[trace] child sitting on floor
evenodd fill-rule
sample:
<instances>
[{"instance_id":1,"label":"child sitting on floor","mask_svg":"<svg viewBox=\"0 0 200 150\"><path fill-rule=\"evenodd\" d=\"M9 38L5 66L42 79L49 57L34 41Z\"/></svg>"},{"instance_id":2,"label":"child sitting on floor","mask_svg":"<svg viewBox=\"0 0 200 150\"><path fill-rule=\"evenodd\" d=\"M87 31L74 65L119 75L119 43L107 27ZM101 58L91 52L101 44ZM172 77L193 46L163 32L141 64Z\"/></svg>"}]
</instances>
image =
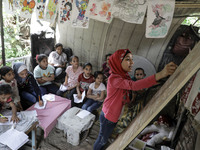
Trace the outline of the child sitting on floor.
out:
<instances>
[{"instance_id":1,"label":"child sitting on floor","mask_svg":"<svg viewBox=\"0 0 200 150\"><path fill-rule=\"evenodd\" d=\"M134 81L140 80L145 78L146 75L143 68L136 68L134 72L134 77L130 79L132 79ZM142 94L147 90L145 89L141 89L143 90L133 91L132 94L132 98L131 102L133 103L135 100L137 95L138 96Z\"/></svg>"},{"instance_id":2,"label":"child sitting on floor","mask_svg":"<svg viewBox=\"0 0 200 150\"><path fill-rule=\"evenodd\" d=\"M108 77L110 76L109 69L110 71L109 63L108 65L109 61L109 57L113 54L107 54L105 58L106 59L102 66L102 70L101 70L104 76L105 82L106 85L107 83Z\"/></svg>"},{"instance_id":3,"label":"child sitting on floor","mask_svg":"<svg viewBox=\"0 0 200 150\"><path fill-rule=\"evenodd\" d=\"M39 101L39 96L41 99L41 92L35 79L32 73L27 70L27 66L23 63L21 62L17 62L13 64L13 68L15 75L15 79L16 79L19 91L19 94L22 100L28 101L28 103L26 102L22 102L23 107L26 108L27 108L38 101ZM42 105L42 101L41 100L40 105Z\"/></svg>"},{"instance_id":4,"label":"child sitting on floor","mask_svg":"<svg viewBox=\"0 0 200 150\"><path fill-rule=\"evenodd\" d=\"M0 84L9 84L11 86L13 94L12 92L12 98L16 106L18 111L24 110L23 109L20 101L19 90L18 92L17 82L14 77L15 77L14 72L12 68L7 66L2 66L4 67L1 67L0 71L1 79Z\"/></svg>"},{"instance_id":5,"label":"child sitting on floor","mask_svg":"<svg viewBox=\"0 0 200 150\"><path fill-rule=\"evenodd\" d=\"M130 78L134 81L136 81L144 78L146 75L143 68L136 68L134 72L134 77Z\"/></svg>"},{"instance_id":6,"label":"child sitting on floor","mask_svg":"<svg viewBox=\"0 0 200 150\"><path fill-rule=\"evenodd\" d=\"M51 82L54 81L54 68L50 65L48 65L48 57L44 54L39 54L41 55L37 55L36 58L38 65L35 67L34 72L34 76L36 79L39 85L42 95L48 94L49 93L56 94L57 90L58 92L58 86Z\"/></svg>"},{"instance_id":7,"label":"child sitting on floor","mask_svg":"<svg viewBox=\"0 0 200 150\"><path fill-rule=\"evenodd\" d=\"M58 75L62 75L61 74L65 69L66 68L67 56L63 51L63 45L61 43L57 43L55 46L56 51L52 51L49 56L48 63L53 66L55 67L55 77L59 77L57 76L61 77Z\"/></svg>"},{"instance_id":8,"label":"child sitting on floor","mask_svg":"<svg viewBox=\"0 0 200 150\"><path fill-rule=\"evenodd\" d=\"M78 83L76 88L77 92L77 96L79 100L80 99L82 98L82 93L84 90L87 94L87 91L89 87L90 84L94 82L94 78L92 74L92 64L90 63L85 63L83 67L83 73L79 75L78 79ZM85 102L83 102L83 103L78 106L78 107L82 107L81 105Z\"/></svg>"},{"instance_id":9,"label":"child sitting on floor","mask_svg":"<svg viewBox=\"0 0 200 150\"><path fill-rule=\"evenodd\" d=\"M0 111L2 108L5 104L5 103L9 104L12 109L12 114L11 121L16 122L20 121L19 120L19 118L17 116L17 109L15 105L12 100L11 96L12 94L12 90L10 85L6 84L0 84ZM0 120L1 123L7 122L8 120L9 119L1 115Z\"/></svg>"},{"instance_id":10,"label":"child sitting on floor","mask_svg":"<svg viewBox=\"0 0 200 150\"><path fill-rule=\"evenodd\" d=\"M105 85L101 82L103 82L103 73L100 71L96 71L94 74L95 82L90 84L89 89L87 93L87 98L85 103L83 104L82 109L86 110L90 112L92 112L97 109L101 106L105 97L105 93L106 89Z\"/></svg>"},{"instance_id":11,"label":"child sitting on floor","mask_svg":"<svg viewBox=\"0 0 200 150\"><path fill-rule=\"evenodd\" d=\"M58 90L56 94L60 96L64 96L63 95L66 91L70 91L70 93L66 95L67 98L71 100L73 100L73 94L77 93L76 92L76 87L78 82L78 78L79 76L83 71L82 67L80 66L79 65L79 60L78 56L74 56L74 55L70 57L70 63L71 65L67 67L66 72L65 82L61 85L62 86L60 87L65 86L66 90L61 90L63 89Z\"/></svg>"}]
</instances>

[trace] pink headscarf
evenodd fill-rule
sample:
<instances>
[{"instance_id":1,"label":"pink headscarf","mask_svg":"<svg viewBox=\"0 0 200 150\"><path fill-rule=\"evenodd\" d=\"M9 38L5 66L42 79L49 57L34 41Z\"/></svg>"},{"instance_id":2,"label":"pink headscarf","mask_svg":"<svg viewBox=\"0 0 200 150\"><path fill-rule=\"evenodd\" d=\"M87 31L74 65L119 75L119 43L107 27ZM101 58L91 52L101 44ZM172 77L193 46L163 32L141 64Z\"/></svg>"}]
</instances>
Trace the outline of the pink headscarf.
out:
<instances>
[{"instance_id":1,"label":"pink headscarf","mask_svg":"<svg viewBox=\"0 0 200 150\"><path fill-rule=\"evenodd\" d=\"M130 77L128 73L129 72L124 71L121 65L122 62L125 56L129 53L131 53L129 49L120 49L118 50L113 54L109 57L109 58L110 74L118 74L122 77L126 79L130 79Z\"/></svg>"}]
</instances>

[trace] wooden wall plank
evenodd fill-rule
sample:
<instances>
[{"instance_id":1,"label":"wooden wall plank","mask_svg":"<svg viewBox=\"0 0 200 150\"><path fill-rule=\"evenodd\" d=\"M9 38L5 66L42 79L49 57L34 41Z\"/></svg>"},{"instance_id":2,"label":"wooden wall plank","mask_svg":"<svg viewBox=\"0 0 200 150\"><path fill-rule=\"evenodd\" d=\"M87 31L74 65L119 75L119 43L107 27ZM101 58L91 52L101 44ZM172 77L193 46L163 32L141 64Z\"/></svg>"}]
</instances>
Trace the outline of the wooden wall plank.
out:
<instances>
[{"instance_id":1,"label":"wooden wall plank","mask_svg":"<svg viewBox=\"0 0 200 150\"><path fill-rule=\"evenodd\" d=\"M152 38L147 38L146 39L145 34L142 39L141 44L139 46L137 53L137 55L142 56L146 58L149 50L154 39Z\"/></svg>"},{"instance_id":2,"label":"wooden wall plank","mask_svg":"<svg viewBox=\"0 0 200 150\"><path fill-rule=\"evenodd\" d=\"M86 30L82 28L76 28L74 32L74 45L73 49L74 51L74 55L78 56L79 57L79 61L82 62L81 52L82 50L82 44L83 34L83 30Z\"/></svg>"},{"instance_id":3,"label":"wooden wall plank","mask_svg":"<svg viewBox=\"0 0 200 150\"><path fill-rule=\"evenodd\" d=\"M135 29L133 30L134 34L133 32L132 36L129 41L128 47L134 55L137 55L137 53L140 43L141 45L142 38L145 34L146 19L144 19L143 23L135 26Z\"/></svg>"},{"instance_id":4,"label":"wooden wall plank","mask_svg":"<svg viewBox=\"0 0 200 150\"><path fill-rule=\"evenodd\" d=\"M135 24L129 23L124 23L124 25L122 29L118 39L117 44L116 50L121 49L128 48L128 43L133 31L135 27Z\"/></svg>"},{"instance_id":5,"label":"wooden wall plank","mask_svg":"<svg viewBox=\"0 0 200 150\"><path fill-rule=\"evenodd\" d=\"M118 137L107 149L110 150L122 150L141 132L158 114L170 101L185 84L197 71L200 67L200 50L199 52L200 46L200 41L194 48L191 52L180 65L172 76L165 83L161 88L153 97L150 101L131 123L125 131L120 135Z\"/></svg>"},{"instance_id":6,"label":"wooden wall plank","mask_svg":"<svg viewBox=\"0 0 200 150\"><path fill-rule=\"evenodd\" d=\"M101 38L103 33L104 23L99 21L94 21L94 27L91 41L91 45L90 58L90 62L93 66L93 71L99 70L98 69L98 62L100 47Z\"/></svg>"},{"instance_id":7,"label":"wooden wall plank","mask_svg":"<svg viewBox=\"0 0 200 150\"><path fill-rule=\"evenodd\" d=\"M64 24L58 23L56 30L55 34L56 32L56 41L63 44L64 47L68 47L72 48L73 47L73 43L70 42L71 38L74 39L74 37L66 36L63 37L63 35L62 31L66 32L67 34L68 32L69 27L70 29L70 25L66 25Z\"/></svg>"},{"instance_id":8,"label":"wooden wall plank","mask_svg":"<svg viewBox=\"0 0 200 150\"><path fill-rule=\"evenodd\" d=\"M117 42L120 37L119 36L123 27L124 23L125 22L119 19L113 19L112 24L110 24L111 26L109 31L109 33L110 31L109 36L105 37L107 38L106 41L106 48L105 46L106 53L114 53L116 50Z\"/></svg>"},{"instance_id":9,"label":"wooden wall plank","mask_svg":"<svg viewBox=\"0 0 200 150\"><path fill-rule=\"evenodd\" d=\"M75 53L74 46L75 42L74 44L75 40L74 36L76 28L71 27L71 25L67 25L68 29L67 27L67 31L66 36L68 37L67 40L67 46L71 48L74 53ZM59 31L61 32L64 30L62 29Z\"/></svg>"},{"instance_id":10,"label":"wooden wall plank","mask_svg":"<svg viewBox=\"0 0 200 150\"><path fill-rule=\"evenodd\" d=\"M83 33L82 46L81 56L82 58L82 62L79 63L85 63L90 61L90 55L91 47L91 43L92 35L94 27L94 20L92 19L90 19L89 23L89 27L88 29L84 29Z\"/></svg>"},{"instance_id":11,"label":"wooden wall plank","mask_svg":"<svg viewBox=\"0 0 200 150\"><path fill-rule=\"evenodd\" d=\"M106 40L106 37L108 33L109 25L111 24L104 23L104 27L102 32L103 32L101 37L100 46L99 51L100 49L99 53L98 64L98 70L100 70L103 63L105 59L104 59L106 54L106 50L104 49Z\"/></svg>"}]
</instances>

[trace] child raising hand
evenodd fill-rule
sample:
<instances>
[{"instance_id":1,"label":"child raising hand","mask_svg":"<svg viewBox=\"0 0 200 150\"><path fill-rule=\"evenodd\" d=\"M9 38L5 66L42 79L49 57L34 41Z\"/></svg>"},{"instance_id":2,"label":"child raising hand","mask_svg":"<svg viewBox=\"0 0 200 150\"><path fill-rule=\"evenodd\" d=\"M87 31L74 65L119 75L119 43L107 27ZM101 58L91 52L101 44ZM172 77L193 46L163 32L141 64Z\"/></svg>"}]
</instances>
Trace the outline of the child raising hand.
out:
<instances>
[{"instance_id":1,"label":"child raising hand","mask_svg":"<svg viewBox=\"0 0 200 150\"><path fill-rule=\"evenodd\" d=\"M18 118L16 113L17 111L17 109L15 105L12 100L11 96L12 94L12 90L10 85L6 84L0 84L0 104L1 108L0 109L2 109L2 105L3 107L5 103L8 103L12 109L12 114L11 121L16 122L20 121L19 120L19 118ZM9 119L1 116L0 121L2 123L9 121L7 120Z\"/></svg>"}]
</instances>

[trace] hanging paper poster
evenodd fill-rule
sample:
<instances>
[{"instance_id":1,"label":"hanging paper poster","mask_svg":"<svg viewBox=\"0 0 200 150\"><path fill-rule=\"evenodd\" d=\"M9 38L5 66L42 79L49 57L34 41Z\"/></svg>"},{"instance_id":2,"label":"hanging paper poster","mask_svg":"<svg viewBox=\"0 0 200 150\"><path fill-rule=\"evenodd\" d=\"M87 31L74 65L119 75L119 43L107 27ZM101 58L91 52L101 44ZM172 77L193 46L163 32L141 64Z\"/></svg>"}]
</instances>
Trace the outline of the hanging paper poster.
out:
<instances>
[{"instance_id":1,"label":"hanging paper poster","mask_svg":"<svg viewBox=\"0 0 200 150\"><path fill-rule=\"evenodd\" d=\"M64 0L60 2L59 11L59 15L58 19L59 17L58 21L61 23L67 23L71 22L72 7L73 1L74 0L65 0L64 2Z\"/></svg>"},{"instance_id":2,"label":"hanging paper poster","mask_svg":"<svg viewBox=\"0 0 200 150\"><path fill-rule=\"evenodd\" d=\"M17 10L21 9L20 8L20 0L3 0L3 8L4 12L6 12L8 14L16 14Z\"/></svg>"},{"instance_id":3,"label":"hanging paper poster","mask_svg":"<svg viewBox=\"0 0 200 150\"><path fill-rule=\"evenodd\" d=\"M88 7L89 0L75 0L73 1L72 14L72 27L87 28L88 28L89 24L89 18L85 16L87 5Z\"/></svg>"},{"instance_id":4,"label":"hanging paper poster","mask_svg":"<svg viewBox=\"0 0 200 150\"><path fill-rule=\"evenodd\" d=\"M37 0L36 9L36 15L37 19L42 20L44 19L45 10L46 6L46 1L48 0Z\"/></svg>"},{"instance_id":5,"label":"hanging paper poster","mask_svg":"<svg viewBox=\"0 0 200 150\"><path fill-rule=\"evenodd\" d=\"M175 0L148 0L148 8L147 15L146 32L146 37L149 38L164 38L167 34L173 18L174 9L175 5Z\"/></svg>"},{"instance_id":6,"label":"hanging paper poster","mask_svg":"<svg viewBox=\"0 0 200 150\"><path fill-rule=\"evenodd\" d=\"M8 13L9 14L14 14L14 11L13 13L14 9L13 6L13 2L9 0L3 0L3 8L4 12Z\"/></svg>"},{"instance_id":7,"label":"hanging paper poster","mask_svg":"<svg viewBox=\"0 0 200 150\"><path fill-rule=\"evenodd\" d=\"M112 16L116 18L118 18L126 22L138 24L142 24L146 12L147 4L146 0L127 0L125 1L117 0L114 5L112 9Z\"/></svg>"},{"instance_id":8,"label":"hanging paper poster","mask_svg":"<svg viewBox=\"0 0 200 150\"><path fill-rule=\"evenodd\" d=\"M15 12L20 9L20 1L22 0L13 0L13 9ZM9 1L10 3L10 0ZM11 0L11 2L12 2L12 1Z\"/></svg>"},{"instance_id":9,"label":"hanging paper poster","mask_svg":"<svg viewBox=\"0 0 200 150\"><path fill-rule=\"evenodd\" d=\"M45 3L47 3L45 10L45 15L44 20L51 22L53 22L56 18L56 14L57 10L58 0L49 0Z\"/></svg>"},{"instance_id":10,"label":"hanging paper poster","mask_svg":"<svg viewBox=\"0 0 200 150\"><path fill-rule=\"evenodd\" d=\"M110 23L112 20L112 15L111 17L112 12L111 11L114 1L115 0L91 0L89 3L87 10L86 15L87 16L90 18L98 20L103 22Z\"/></svg>"},{"instance_id":11,"label":"hanging paper poster","mask_svg":"<svg viewBox=\"0 0 200 150\"><path fill-rule=\"evenodd\" d=\"M20 16L26 18L31 18L33 11L36 5L36 0L20 0L20 4L21 8L20 12Z\"/></svg>"}]
</instances>

